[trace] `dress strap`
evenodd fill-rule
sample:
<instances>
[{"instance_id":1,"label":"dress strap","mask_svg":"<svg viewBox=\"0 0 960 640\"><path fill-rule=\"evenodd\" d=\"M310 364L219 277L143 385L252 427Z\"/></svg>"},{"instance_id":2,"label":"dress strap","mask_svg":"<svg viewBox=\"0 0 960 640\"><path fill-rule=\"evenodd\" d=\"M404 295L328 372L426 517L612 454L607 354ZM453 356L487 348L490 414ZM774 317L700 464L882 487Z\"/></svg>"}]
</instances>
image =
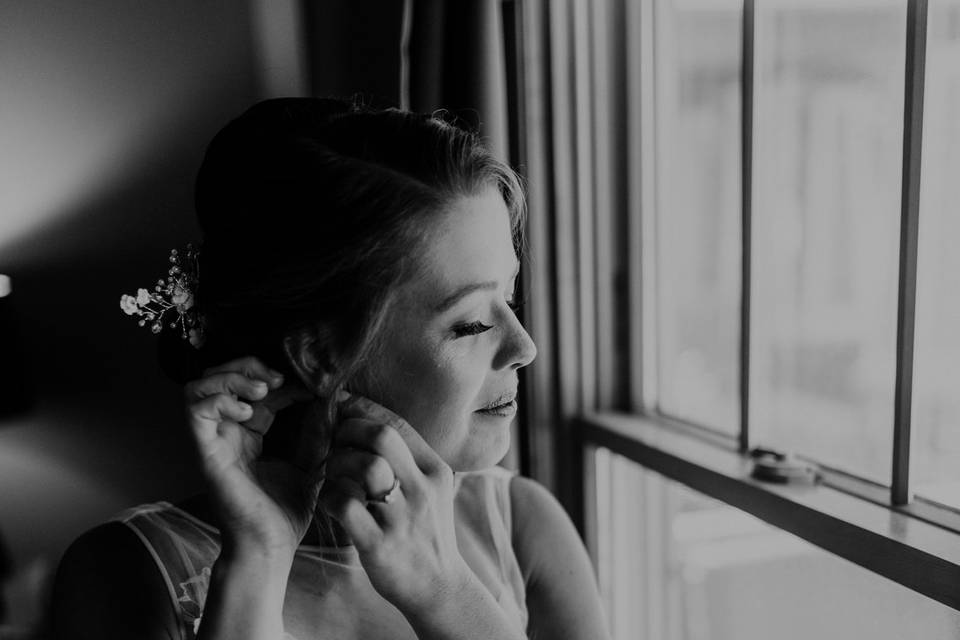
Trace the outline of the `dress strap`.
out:
<instances>
[{"instance_id":1,"label":"dress strap","mask_svg":"<svg viewBox=\"0 0 960 640\"><path fill-rule=\"evenodd\" d=\"M154 560L167 587L174 609L178 614L181 640L187 640L195 637L199 624L209 585L211 569L220 552L219 534L216 529L167 502L159 502L137 506L119 513L111 519L123 523L138 536Z\"/></svg>"}]
</instances>

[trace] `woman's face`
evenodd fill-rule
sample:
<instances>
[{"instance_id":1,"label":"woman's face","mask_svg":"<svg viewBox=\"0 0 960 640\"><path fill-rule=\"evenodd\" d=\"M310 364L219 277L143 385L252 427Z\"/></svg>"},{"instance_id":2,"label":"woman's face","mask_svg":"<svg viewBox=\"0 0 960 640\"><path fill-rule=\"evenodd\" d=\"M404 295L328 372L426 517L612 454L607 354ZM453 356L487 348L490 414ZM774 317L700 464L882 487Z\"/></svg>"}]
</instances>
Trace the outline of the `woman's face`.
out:
<instances>
[{"instance_id":1,"label":"woman's face","mask_svg":"<svg viewBox=\"0 0 960 640\"><path fill-rule=\"evenodd\" d=\"M405 418L456 472L492 467L504 456L509 446L509 426L516 411L517 371L534 359L537 349L511 308L519 264L512 243L509 215L499 191L491 189L480 196L461 199L444 214L426 246L419 275L401 287L387 314L380 348L364 378L370 382L365 394Z\"/></svg>"}]
</instances>

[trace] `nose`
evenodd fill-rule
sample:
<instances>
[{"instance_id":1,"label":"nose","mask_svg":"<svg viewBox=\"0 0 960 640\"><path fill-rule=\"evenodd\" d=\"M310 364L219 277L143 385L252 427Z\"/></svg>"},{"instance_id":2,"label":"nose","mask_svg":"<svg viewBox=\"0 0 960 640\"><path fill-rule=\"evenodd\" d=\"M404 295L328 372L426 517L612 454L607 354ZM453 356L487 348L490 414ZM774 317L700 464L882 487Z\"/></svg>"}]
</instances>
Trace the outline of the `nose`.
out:
<instances>
[{"instance_id":1,"label":"nose","mask_svg":"<svg viewBox=\"0 0 960 640\"><path fill-rule=\"evenodd\" d=\"M532 362L537 354L537 347L532 339L517 317L511 312L506 331L494 364L495 370L507 367L515 370L526 366Z\"/></svg>"}]
</instances>

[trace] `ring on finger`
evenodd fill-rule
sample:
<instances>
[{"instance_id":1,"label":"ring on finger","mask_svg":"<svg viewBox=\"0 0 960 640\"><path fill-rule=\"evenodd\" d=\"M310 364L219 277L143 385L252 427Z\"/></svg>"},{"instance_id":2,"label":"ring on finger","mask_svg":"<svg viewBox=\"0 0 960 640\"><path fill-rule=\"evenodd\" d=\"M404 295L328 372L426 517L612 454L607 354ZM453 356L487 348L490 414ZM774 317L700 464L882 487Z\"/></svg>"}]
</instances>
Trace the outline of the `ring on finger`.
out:
<instances>
[{"instance_id":1,"label":"ring on finger","mask_svg":"<svg viewBox=\"0 0 960 640\"><path fill-rule=\"evenodd\" d=\"M400 486L399 478L395 476L393 484L389 490L378 496L367 496L367 501L375 503L390 504L395 499Z\"/></svg>"}]
</instances>

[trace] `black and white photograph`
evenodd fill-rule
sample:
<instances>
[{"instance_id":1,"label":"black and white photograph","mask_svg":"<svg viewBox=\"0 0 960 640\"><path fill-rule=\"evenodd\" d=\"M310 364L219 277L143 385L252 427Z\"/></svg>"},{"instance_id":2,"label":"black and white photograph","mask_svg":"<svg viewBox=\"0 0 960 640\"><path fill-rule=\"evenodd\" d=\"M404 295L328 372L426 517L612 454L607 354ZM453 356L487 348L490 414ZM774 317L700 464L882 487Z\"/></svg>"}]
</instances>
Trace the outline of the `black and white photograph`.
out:
<instances>
[{"instance_id":1,"label":"black and white photograph","mask_svg":"<svg viewBox=\"0 0 960 640\"><path fill-rule=\"evenodd\" d=\"M0 640L960 640L960 171L960 0L0 0Z\"/></svg>"}]
</instances>

